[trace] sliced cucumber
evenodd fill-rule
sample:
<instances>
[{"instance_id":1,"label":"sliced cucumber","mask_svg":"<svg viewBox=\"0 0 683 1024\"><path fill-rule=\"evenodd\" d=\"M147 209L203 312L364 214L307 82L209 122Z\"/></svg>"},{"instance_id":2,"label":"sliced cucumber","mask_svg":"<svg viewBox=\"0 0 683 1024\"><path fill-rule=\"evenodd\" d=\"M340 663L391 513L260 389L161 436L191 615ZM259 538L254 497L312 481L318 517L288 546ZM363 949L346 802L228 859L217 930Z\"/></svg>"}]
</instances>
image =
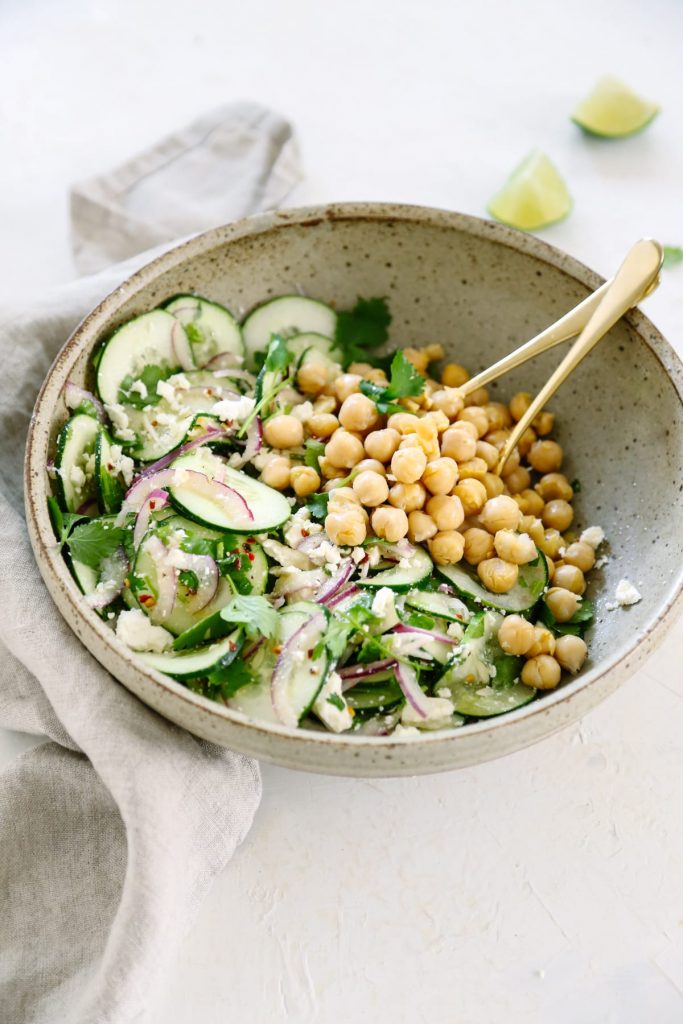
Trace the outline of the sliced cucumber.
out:
<instances>
[{"instance_id":1,"label":"sliced cucumber","mask_svg":"<svg viewBox=\"0 0 683 1024\"><path fill-rule=\"evenodd\" d=\"M312 602L303 601L287 607L281 612L281 650L273 671L271 686L272 703L278 720L283 724L295 727L311 708L325 681L329 665L328 657L323 644L329 618L328 610Z\"/></svg>"},{"instance_id":2,"label":"sliced cucumber","mask_svg":"<svg viewBox=\"0 0 683 1024\"><path fill-rule=\"evenodd\" d=\"M238 629L228 636L199 651L191 651L180 653L153 653L143 652L138 655L148 666L160 672L175 678L182 679L199 678L220 667L226 658L233 660L241 644L241 630Z\"/></svg>"},{"instance_id":3,"label":"sliced cucumber","mask_svg":"<svg viewBox=\"0 0 683 1024\"><path fill-rule=\"evenodd\" d=\"M176 472L169 491L172 502L181 513L191 519L215 529L241 533L258 533L279 528L291 515L291 506L285 496L257 480L228 466L226 462L205 448L200 448L174 461L172 467ZM207 478L211 486L197 479L197 473Z\"/></svg>"},{"instance_id":4,"label":"sliced cucumber","mask_svg":"<svg viewBox=\"0 0 683 1024\"><path fill-rule=\"evenodd\" d=\"M379 673L377 677L369 677L349 690L344 696L349 706L357 710L388 708L393 706L404 699L403 694L392 673ZM379 679L380 675L385 676L384 680Z\"/></svg>"},{"instance_id":5,"label":"sliced cucumber","mask_svg":"<svg viewBox=\"0 0 683 1024\"><path fill-rule=\"evenodd\" d=\"M461 595L483 606L509 613L520 613L530 611L537 603L543 594L548 584L548 569L545 557L540 551L537 560L519 568L518 582L511 590L504 594L494 594L483 586L475 570L464 564L443 566L437 565L437 571L449 581Z\"/></svg>"},{"instance_id":6,"label":"sliced cucumber","mask_svg":"<svg viewBox=\"0 0 683 1024\"><path fill-rule=\"evenodd\" d=\"M60 504L65 511L72 513L76 512L90 500L95 498L97 493L95 484L96 462L95 450L98 437L103 429L98 421L89 415L81 413L71 417L63 427L57 439L55 463L56 474L56 487Z\"/></svg>"},{"instance_id":7,"label":"sliced cucumber","mask_svg":"<svg viewBox=\"0 0 683 1024\"><path fill-rule=\"evenodd\" d=\"M314 332L308 332L296 335L287 340L287 347L294 357L299 360L308 355L321 357L324 361L328 361L339 364L344 355L331 338Z\"/></svg>"},{"instance_id":8,"label":"sliced cucumber","mask_svg":"<svg viewBox=\"0 0 683 1024\"><path fill-rule=\"evenodd\" d=\"M255 682L241 687L233 696L228 699L228 706L254 720L261 722L278 723L271 695L271 680L276 658L269 645L263 644L252 658L248 661L248 667L256 676Z\"/></svg>"},{"instance_id":9,"label":"sliced cucumber","mask_svg":"<svg viewBox=\"0 0 683 1024\"><path fill-rule=\"evenodd\" d=\"M95 451L95 475L98 500L101 511L105 514L113 514L120 510L124 495L124 488L118 476L110 471L108 467L112 465L111 440L106 431L103 427L96 438Z\"/></svg>"},{"instance_id":10,"label":"sliced cucumber","mask_svg":"<svg viewBox=\"0 0 683 1024\"><path fill-rule=\"evenodd\" d=\"M70 557L70 566L74 577L82 593L86 596L94 592L99 581L99 576L97 571L89 566Z\"/></svg>"},{"instance_id":11,"label":"sliced cucumber","mask_svg":"<svg viewBox=\"0 0 683 1024\"><path fill-rule=\"evenodd\" d=\"M463 715L482 718L503 714L525 705L535 697L536 690L520 683L498 688L487 684L470 684L461 680L454 682L449 688L456 713Z\"/></svg>"},{"instance_id":12,"label":"sliced cucumber","mask_svg":"<svg viewBox=\"0 0 683 1024\"><path fill-rule=\"evenodd\" d=\"M253 360L254 353L266 350L274 333L289 336L305 333L313 333L322 335L328 338L335 338L337 315L330 307L319 301L297 295L288 295L273 299L255 308L241 325L247 358Z\"/></svg>"},{"instance_id":13,"label":"sliced cucumber","mask_svg":"<svg viewBox=\"0 0 683 1024\"><path fill-rule=\"evenodd\" d=\"M405 598L405 604L409 607L428 615L433 616L452 622L469 622L470 612L466 605L460 600L438 592L414 590L408 593Z\"/></svg>"},{"instance_id":14,"label":"sliced cucumber","mask_svg":"<svg viewBox=\"0 0 683 1024\"><path fill-rule=\"evenodd\" d=\"M164 304L164 308L182 323L190 342L197 366L203 366L219 353L228 352L243 356L244 350L241 329L231 312L222 305L194 295L178 295Z\"/></svg>"},{"instance_id":15,"label":"sliced cucumber","mask_svg":"<svg viewBox=\"0 0 683 1024\"><path fill-rule=\"evenodd\" d=\"M215 546L211 552L218 559L226 558L233 554L240 554L243 565L241 572L245 575L250 588L247 592L254 595L259 595L265 592L268 580L269 568L267 558L260 545L242 535L231 535L209 528L180 516L172 511L169 515L165 508L157 521L163 523L163 530L159 531L163 538L167 530L177 534L181 530L186 536L187 540L180 540L180 548L195 553L204 553L201 549L197 550L193 544L195 538L214 542Z\"/></svg>"},{"instance_id":16,"label":"sliced cucumber","mask_svg":"<svg viewBox=\"0 0 683 1024\"><path fill-rule=\"evenodd\" d=\"M102 400L111 406L119 403L119 388L126 377L137 380L146 366L153 365L168 369L189 369L194 363L189 340L180 322L168 312L157 309L130 320L115 332L103 348L97 368L97 389Z\"/></svg>"},{"instance_id":17,"label":"sliced cucumber","mask_svg":"<svg viewBox=\"0 0 683 1024\"><path fill-rule=\"evenodd\" d=\"M384 543L382 547L383 552L396 559L397 566L381 570L364 578L356 580L360 586L373 588L386 587L399 591L408 590L414 587L431 574L433 568L433 564L431 559L424 549L416 547L410 556L402 558L395 545Z\"/></svg>"}]
</instances>

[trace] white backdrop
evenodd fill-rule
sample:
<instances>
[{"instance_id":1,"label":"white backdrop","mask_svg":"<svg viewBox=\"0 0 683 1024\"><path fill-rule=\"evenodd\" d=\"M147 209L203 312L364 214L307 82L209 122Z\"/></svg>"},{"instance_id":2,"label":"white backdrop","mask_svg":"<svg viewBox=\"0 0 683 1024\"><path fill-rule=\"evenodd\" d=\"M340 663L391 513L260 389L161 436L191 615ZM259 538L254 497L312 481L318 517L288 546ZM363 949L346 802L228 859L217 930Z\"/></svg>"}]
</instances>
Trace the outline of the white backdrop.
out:
<instances>
[{"instance_id":1,"label":"white backdrop","mask_svg":"<svg viewBox=\"0 0 683 1024\"><path fill-rule=\"evenodd\" d=\"M5 0L0 9L0 278L4 295L40 289L71 277L66 196L70 182L103 170L210 107L234 98L254 98L277 108L294 120L308 175L292 202L379 198L429 204L482 214L487 199L530 147L544 147L564 173L576 202L572 216L543 236L607 274L635 238L647 234L683 245L683 9L677 0L577 0L573 3L433 0L348 0L342 5L316 0L194 0ZM252 832L203 908L152 1024L241 1021L257 1024L344 1024L369 1017L380 1024L491 1024L679 1023L683 1017L683 688L680 666L681 624L643 670L584 722L533 748L489 765L436 777L382 782L331 779L264 767L264 800ZM644 135L614 144L583 138L566 117L576 100L604 72L614 71L663 105L663 113ZM675 345L683 335L683 266L670 271L646 310ZM0 763L30 742L0 731Z\"/></svg>"}]
</instances>

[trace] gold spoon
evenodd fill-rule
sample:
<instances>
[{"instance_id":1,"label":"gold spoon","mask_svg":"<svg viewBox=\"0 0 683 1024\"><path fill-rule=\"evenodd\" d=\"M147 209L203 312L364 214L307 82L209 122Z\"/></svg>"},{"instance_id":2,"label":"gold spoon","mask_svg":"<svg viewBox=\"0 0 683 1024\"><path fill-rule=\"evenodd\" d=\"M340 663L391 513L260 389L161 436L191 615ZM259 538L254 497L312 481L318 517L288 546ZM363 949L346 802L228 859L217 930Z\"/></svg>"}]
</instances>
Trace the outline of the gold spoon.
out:
<instances>
[{"instance_id":1,"label":"gold spoon","mask_svg":"<svg viewBox=\"0 0 683 1024\"><path fill-rule=\"evenodd\" d=\"M521 437L533 420L569 375L598 342L625 313L657 288L664 254L661 244L651 239L641 239L630 249L615 276L550 327L469 381L458 390L465 395L493 380L537 355L581 332L577 340L512 431L503 448L495 472L500 475L509 457Z\"/></svg>"}]
</instances>

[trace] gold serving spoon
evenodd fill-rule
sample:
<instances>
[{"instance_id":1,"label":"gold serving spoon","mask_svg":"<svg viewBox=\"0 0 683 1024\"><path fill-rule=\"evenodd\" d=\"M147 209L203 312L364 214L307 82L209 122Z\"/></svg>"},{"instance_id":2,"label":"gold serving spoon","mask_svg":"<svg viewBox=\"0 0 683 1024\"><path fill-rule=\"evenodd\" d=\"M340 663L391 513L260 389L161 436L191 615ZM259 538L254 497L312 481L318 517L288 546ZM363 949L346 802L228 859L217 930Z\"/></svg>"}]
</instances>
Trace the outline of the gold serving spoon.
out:
<instances>
[{"instance_id":1,"label":"gold serving spoon","mask_svg":"<svg viewBox=\"0 0 683 1024\"><path fill-rule=\"evenodd\" d=\"M500 476L511 453L530 424L574 369L621 317L625 313L657 288L664 254L661 244L651 239L641 239L630 249L615 276L547 329L464 384L459 390L464 396L494 380L539 354L569 339L578 333L579 337L512 431L502 450L495 472Z\"/></svg>"}]
</instances>

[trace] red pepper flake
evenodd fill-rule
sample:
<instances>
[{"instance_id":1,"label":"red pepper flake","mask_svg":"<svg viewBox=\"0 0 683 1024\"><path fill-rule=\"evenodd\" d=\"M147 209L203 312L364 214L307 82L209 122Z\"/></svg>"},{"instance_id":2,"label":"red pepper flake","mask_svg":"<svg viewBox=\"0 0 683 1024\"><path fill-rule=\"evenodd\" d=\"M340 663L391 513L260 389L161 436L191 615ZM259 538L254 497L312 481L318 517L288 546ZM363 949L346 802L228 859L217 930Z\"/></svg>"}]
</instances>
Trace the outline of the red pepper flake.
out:
<instances>
[{"instance_id":1,"label":"red pepper flake","mask_svg":"<svg viewBox=\"0 0 683 1024\"><path fill-rule=\"evenodd\" d=\"M139 597L139 602L146 606L151 607L156 604L156 600L153 595L149 594L144 594Z\"/></svg>"},{"instance_id":2,"label":"red pepper flake","mask_svg":"<svg viewBox=\"0 0 683 1024\"><path fill-rule=\"evenodd\" d=\"M151 423L152 426L155 427L158 425L158 421L154 420L152 420Z\"/></svg>"},{"instance_id":3,"label":"red pepper flake","mask_svg":"<svg viewBox=\"0 0 683 1024\"><path fill-rule=\"evenodd\" d=\"M237 648L237 646L235 642L231 641L229 643L229 648L231 652L234 652Z\"/></svg>"},{"instance_id":4,"label":"red pepper flake","mask_svg":"<svg viewBox=\"0 0 683 1024\"><path fill-rule=\"evenodd\" d=\"M255 556L252 552L248 552L247 554L247 558L252 562L255 561Z\"/></svg>"},{"instance_id":5,"label":"red pepper flake","mask_svg":"<svg viewBox=\"0 0 683 1024\"><path fill-rule=\"evenodd\" d=\"M306 529L302 529L301 532L302 537L306 538L310 536L310 532Z\"/></svg>"},{"instance_id":6,"label":"red pepper flake","mask_svg":"<svg viewBox=\"0 0 683 1024\"><path fill-rule=\"evenodd\" d=\"M247 539L247 543L251 544L255 544L256 543L256 539L253 537L248 537Z\"/></svg>"},{"instance_id":7,"label":"red pepper flake","mask_svg":"<svg viewBox=\"0 0 683 1024\"><path fill-rule=\"evenodd\" d=\"M156 502L153 498L153 500L151 500L149 504L150 510L154 510L156 507Z\"/></svg>"},{"instance_id":8,"label":"red pepper flake","mask_svg":"<svg viewBox=\"0 0 683 1024\"><path fill-rule=\"evenodd\" d=\"M277 655L281 654L282 649L282 645L278 644L277 644L273 647L273 652Z\"/></svg>"}]
</instances>

